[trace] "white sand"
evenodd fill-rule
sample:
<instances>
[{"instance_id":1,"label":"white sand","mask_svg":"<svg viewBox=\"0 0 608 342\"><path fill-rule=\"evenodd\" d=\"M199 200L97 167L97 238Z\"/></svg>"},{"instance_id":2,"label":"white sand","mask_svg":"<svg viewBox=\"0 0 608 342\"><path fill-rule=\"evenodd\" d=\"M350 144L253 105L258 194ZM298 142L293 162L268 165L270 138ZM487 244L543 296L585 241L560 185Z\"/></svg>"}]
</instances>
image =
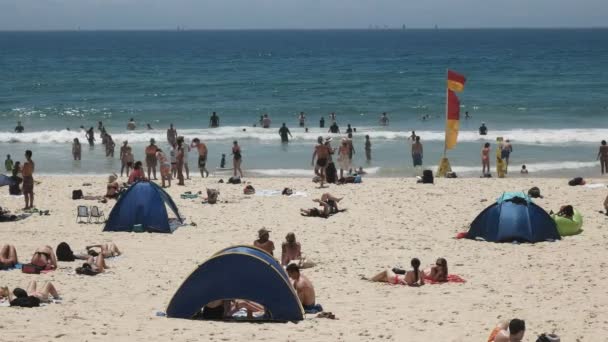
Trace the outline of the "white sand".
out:
<instances>
[{"instance_id":1,"label":"white sand","mask_svg":"<svg viewBox=\"0 0 608 342\"><path fill-rule=\"evenodd\" d=\"M16 223L0 223L0 243L15 244L21 261L27 262L36 247L43 244L55 246L64 240L79 251L87 244L114 241L124 252L124 257L109 263L111 273L93 277L71 276L77 263L60 263L60 270L44 275L27 275L18 271L0 272L0 285L25 287L30 280L50 280L58 287L64 303L31 309L0 308L0 340L5 341L192 341L199 340L222 341L354 341L358 340L431 341L484 341L498 320L516 317L525 319L528 327L526 341L534 341L540 332L556 332L565 341L606 341L608 334L608 263L606 259L608 218L598 213L607 194L606 188L569 187L565 179L473 179L439 180L437 185L418 185L411 179L367 179L360 185L332 186L327 190L319 190L307 179L251 179L256 189L281 189L286 186L310 193L308 198L242 196L242 186L218 184L216 179L188 181L186 188L174 186L169 191L183 214L198 227L181 227L173 234L102 233L102 224L75 224L75 209L78 204L95 205L95 201L71 201L72 189L82 189L89 195L105 193L105 177L48 177L39 177L43 184L36 187L36 207L51 210L51 216L34 216ZM315 284L319 302L340 320L309 318L297 324L236 324L169 319L153 316L157 310L164 311L177 288L196 266L218 250L231 245L252 243L260 227L272 229L271 237L278 249L286 233L293 231L307 253L319 264L304 272ZM452 239L456 232L464 230L477 214L504 191L524 190L534 185L539 186L546 197L535 202L549 211L569 202L583 213L585 221L583 234L556 242L531 245L498 244ZM424 265L432 265L437 257L447 257L450 271L467 279L467 284L427 285L419 289L360 281L360 274L370 276L384 269L398 265L407 266L411 257L419 257ZM341 205L349 210L327 220L301 217L297 208L313 206L312 199L326 191L345 198ZM198 200L181 200L180 192L204 190L206 185L221 190L220 200L229 200L228 204L204 205ZM23 206L23 199L1 195L0 205L15 210ZM93 187L81 187L82 182L93 182ZM111 203L100 206L109 214Z\"/></svg>"}]
</instances>

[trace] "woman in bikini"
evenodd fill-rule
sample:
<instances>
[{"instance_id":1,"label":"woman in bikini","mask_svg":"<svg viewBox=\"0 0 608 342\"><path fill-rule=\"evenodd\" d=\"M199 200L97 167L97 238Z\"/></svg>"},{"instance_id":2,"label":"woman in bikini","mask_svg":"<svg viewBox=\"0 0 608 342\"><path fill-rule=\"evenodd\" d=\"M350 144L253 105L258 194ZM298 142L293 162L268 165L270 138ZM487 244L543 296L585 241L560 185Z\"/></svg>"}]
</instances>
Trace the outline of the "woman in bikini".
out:
<instances>
[{"instance_id":1,"label":"woman in bikini","mask_svg":"<svg viewBox=\"0 0 608 342\"><path fill-rule=\"evenodd\" d=\"M107 267L105 263L105 259L103 254L89 253L89 257L85 263L83 263L82 267L79 267L75 270L77 274L85 275L89 275L93 276L104 272Z\"/></svg>"},{"instance_id":2,"label":"woman in bikini","mask_svg":"<svg viewBox=\"0 0 608 342\"><path fill-rule=\"evenodd\" d=\"M169 182L168 183L168 187L172 186L171 185L171 163L164 153L160 148L157 148L156 154L156 158L160 163L160 170L162 183L162 187L165 188L165 181Z\"/></svg>"},{"instance_id":3,"label":"woman in bikini","mask_svg":"<svg viewBox=\"0 0 608 342\"><path fill-rule=\"evenodd\" d=\"M482 149L481 153L482 165L482 175L485 175L490 173L490 161L489 157L490 149L490 143L485 143L483 148Z\"/></svg>"},{"instance_id":4,"label":"woman in bikini","mask_svg":"<svg viewBox=\"0 0 608 342\"><path fill-rule=\"evenodd\" d=\"M40 267L42 267L46 270L52 270L57 269L57 259L52 247L47 245L38 248L33 255L30 263Z\"/></svg>"},{"instance_id":5,"label":"woman in bikini","mask_svg":"<svg viewBox=\"0 0 608 342\"><path fill-rule=\"evenodd\" d=\"M243 177L243 173L241 167L242 160L242 156L240 147L237 142L236 139L233 143L232 151L233 159L233 174L235 178L238 170L240 177Z\"/></svg>"},{"instance_id":6,"label":"woman in bikini","mask_svg":"<svg viewBox=\"0 0 608 342\"><path fill-rule=\"evenodd\" d=\"M387 270L380 273L368 280L375 282L386 282L392 284L398 284L412 286L421 286L425 284L424 281L425 275L423 271L419 270L420 264L420 260L414 257L411 261L412 271L405 271L397 269Z\"/></svg>"},{"instance_id":7,"label":"woman in bikini","mask_svg":"<svg viewBox=\"0 0 608 342\"><path fill-rule=\"evenodd\" d=\"M432 266L430 271L428 275L426 275L426 279L431 280L437 282L447 282L448 270L447 260L444 258L437 258L435 266Z\"/></svg>"},{"instance_id":8,"label":"woman in bikini","mask_svg":"<svg viewBox=\"0 0 608 342\"><path fill-rule=\"evenodd\" d=\"M105 244L98 244L86 246L88 254L94 257L99 254L106 258L121 256L122 252L118 248L116 244L112 242ZM95 248L99 248L99 252L93 249Z\"/></svg>"},{"instance_id":9,"label":"woman in bikini","mask_svg":"<svg viewBox=\"0 0 608 342\"><path fill-rule=\"evenodd\" d=\"M47 282L40 288L37 287L36 281L30 281L26 291L20 288L16 288L11 294L8 287L0 287L0 299L7 299L12 302L14 298L13 298L12 294L14 293L19 294L19 297L26 297L31 296L35 297L42 303L49 303L53 299L60 299L58 292L55 287L51 282Z\"/></svg>"},{"instance_id":10,"label":"woman in bikini","mask_svg":"<svg viewBox=\"0 0 608 342\"><path fill-rule=\"evenodd\" d=\"M1 247L0 252L0 269L7 268L11 268L15 266L18 262L18 260L16 250L14 246L6 244Z\"/></svg>"},{"instance_id":11,"label":"woman in bikini","mask_svg":"<svg viewBox=\"0 0 608 342\"><path fill-rule=\"evenodd\" d=\"M117 199L119 195L120 190L120 186L116 180L117 180L117 175L113 174L108 177L107 191L105 197L108 198L113 199Z\"/></svg>"}]
</instances>

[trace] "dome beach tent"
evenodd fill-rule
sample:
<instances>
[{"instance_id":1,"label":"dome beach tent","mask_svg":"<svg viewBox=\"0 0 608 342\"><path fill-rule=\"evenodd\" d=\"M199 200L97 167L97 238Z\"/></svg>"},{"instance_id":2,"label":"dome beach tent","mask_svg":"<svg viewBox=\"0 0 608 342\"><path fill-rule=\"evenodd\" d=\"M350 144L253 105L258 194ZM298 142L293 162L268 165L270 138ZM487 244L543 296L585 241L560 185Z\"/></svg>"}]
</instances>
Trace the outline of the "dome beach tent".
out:
<instances>
[{"instance_id":1,"label":"dome beach tent","mask_svg":"<svg viewBox=\"0 0 608 342\"><path fill-rule=\"evenodd\" d=\"M555 222L542 208L532 202L530 198L522 192L507 192L502 194L495 203L488 207L479 214L472 223L466 237L470 239L474 239L493 242L528 242L533 243L537 242L559 240L560 238Z\"/></svg>"},{"instance_id":2,"label":"dome beach tent","mask_svg":"<svg viewBox=\"0 0 608 342\"><path fill-rule=\"evenodd\" d=\"M220 300L240 299L255 302L265 307L266 314L263 320L278 321L303 321L304 311L286 273L280 264L271 255L260 249L249 246L237 246L227 248L218 252L199 266L183 283L174 295L167 308L167 317L192 319L204 306L213 301Z\"/></svg>"},{"instance_id":3,"label":"dome beach tent","mask_svg":"<svg viewBox=\"0 0 608 342\"><path fill-rule=\"evenodd\" d=\"M176 216L177 220L181 225L183 221L175 204L169 195L161 188L153 182L146 182L142 181L131 185L119 198L109 215L103 231L123 231L132 232L135 225L141 225L143 230L150 232L165 233L170 233L174 230L168 216L167 205Z\"/></svg>"}]
</instances>

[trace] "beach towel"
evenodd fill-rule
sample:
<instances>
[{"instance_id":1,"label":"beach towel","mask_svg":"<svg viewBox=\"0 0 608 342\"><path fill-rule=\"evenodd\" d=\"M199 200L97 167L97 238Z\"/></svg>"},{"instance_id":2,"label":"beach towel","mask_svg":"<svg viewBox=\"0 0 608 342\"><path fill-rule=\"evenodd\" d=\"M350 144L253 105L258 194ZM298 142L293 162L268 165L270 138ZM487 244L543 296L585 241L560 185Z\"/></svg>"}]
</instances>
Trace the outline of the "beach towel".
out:
<instances>
[{"instance_id":1,"label":"beach towel","mask_svg":"<svg viewBox=\"0 0 608 342\"><path fill-rule=\"evenodd\" d=\"M441 282L435 281L429 278L425 278L425 282L429 284L436 284L455 283L464 283L467 281L463 279L463 278L459 276L454 274L451 274L447 276L447 282Z\"/></svg>"},{"instance_id":2,"label":"beach towel","mask_svg":"<svg viewBox=\"0 0 608 342\"><path fill-rule=\"evenodd\" d=\"M267 197L280 196L282 195L282 190L272 190L267 189L263 190L256 190L255 196ZM295 191L288 197L295 197L293 196L300 197L306 197L308 196L306 192L299 191Z\"/></svg>"},{"instance_id":3,"label":"beach towel","mask_svg":"<svg viewBox=\"0 0 608 342\"><path fill-rule=\"evenodd\" d=\"M27 218L32 215L29 213L23 213L25 214L13 215L0 215L0 222L13 222L22 220Z\"/></svg>"},{"instance_id":4,"label":"beach towel","mask_svg":"<svg viewBox=\"0 0 608 342\"><path fill-rule=\"evenodd\" d=\"M20 263L16 263L18 264L13 265L13 267L6 268L2 269L0 269L0 271L8 271L17 270L21 270L22 266L22 264Z\"/></svg>"},{"instance_id":5,"label":"beach towel","mask_svg":"<svg viewBox=\"0 0 608 342\"><path fill-rule=\"evenodd\" d=\"M584 187L587 188L595 189L596 188L603 188L607 185L603 183L593 183L591 184L585 184Z\"/></svg>"},{"instance_id":6,"label":"beach towel","mask_svg":"<svg viewBox=\"0 0 608 342\"><path fill-rule=\"evenodd\" d=\"M181 194L180 197L182 199L194 199L198 198L199 195L197 194L190 194L184 193L186 194Z\"/></svg>"}]
</instances>

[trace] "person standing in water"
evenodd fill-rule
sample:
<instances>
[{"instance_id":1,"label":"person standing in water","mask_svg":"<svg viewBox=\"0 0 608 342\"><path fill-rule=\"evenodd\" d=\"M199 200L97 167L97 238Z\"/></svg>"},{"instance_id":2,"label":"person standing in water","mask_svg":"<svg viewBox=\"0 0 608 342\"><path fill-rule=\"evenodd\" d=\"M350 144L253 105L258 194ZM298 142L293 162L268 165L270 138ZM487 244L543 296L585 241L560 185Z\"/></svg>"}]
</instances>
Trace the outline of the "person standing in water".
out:
<instances>
[{"instance_id":1,"label":"person standing in water","mask_svg":"<svg viewBox=\"0 0 608 342\"><path fill-rule=\"evenodd\" d=\"M510 153L512 153L513 149L509 139L508 139L502 144L501 149L501 158L504 160L505 164L505 173L509 172L508 171Z\"/></svg>"},{"instance_id":2,"label":"person standing in water","mask_svg":"<svg viewBox=\"0 0 608 342\"><path fill-rule=\"evenodd\" d=\"M421 143L420 142L420 136L416 136L415 141L412 145L411 152L412 153L413 165L415 167L419 166L422 167L423 153L423 147Z\"/></svg>"},{"instance_id":3,"label":"person standing in water","mask_svg":"<svg viewBox=\"0 0 608 342\"><path fill-rule=\"evenodd\" d=\"M72 148L73 159L76 161L82 160L81 159L81 146L79 141L78 138L74 138Z\"/></svg>"},{"instance_id":4,"label":"person standing in water","mask_svg":"<svg viewBox=\"0 0 608 342\"><path fill-rule=\"evenodd\" d=\"M330 117L330 121L332 125L333 124L337 122L336 116L335 112L332 112L329 117Z\"/></svg>"},{"instance_id":5,"label":"person standing in water","mask_svg":"<svg viewBox=\"0 0 608 342\"><path fill-rule=\"evenodd\" d=\"M167 140L169 144L169 145L173 146L177 144L177 132L172 123L171 123L169 128L167 131Z\"/></svg>"},{"instance_id":6,"label":"person standing in water","mask_svg":"<svg viewBox=\"0 0 608 342\"><path fill-rule=\"evenodd\" d=\"M88 141L90 146L94 146L95 137L94 134L94 128L92 127L90 127L90 129L86 131L86 138Z\"/></svg>"},{"instance_id":7,"label":"person standing in water","mask_svg":"<svg viewBox=\"0 0 608 342\"><path fill-rule=\"evenodd\" d=\"M301 127L305 127L306 116L304 112L301 112L299 115L299 126Z\"/></svg>"},{"instance_id":8,"label":"person standing in water","mask_svg":"<svg viewBox=\"0 0 608 342\"><path fill-rule=\"evenodd\" d=\"M325 121L324 117L321 117L320 119L319 126L320 128L324 128L325 126Z\"/></svg>"},{"instance_id":9,"label":"person standing in water","mask_svg":"<svg viewBox=\"0 0 608 342\"><path fill-rule=\"evenodd\" d=\"M24 128L21 122L22 121L18 121L17 125L14 130L17 133L22 133L24 132Z\"/></svg>"},{"instance_id":10,"label":"person standing in water","mask_svg":"<svg viewBox=\"0 0 608 342\"><path fill-rule=\"evenodd\" d=\"M386 112L383 112L381 116L379 121L382 126L388 126L389 122L389 119Z\"/></svg>"},{"instance_id":11,"label":"person standing in water","mask_svg":"<svg viewBox=\"0 0 608 342\"><path fill-rule=\"evenodd\" d=\"M336 122L333 122L329 129L328 133L339 134L340 132L340 131L339 127Z\"/></svg>"},{"instance_id":12,"label":"person standing in water","mask_svg":"<svg viewBox=\"0 0 608 342\"><path fill-rule=\"evenodd\" d=\"M371 160L371 143L369 135L366 135L365 138L365 149L366 161L369 163Z\"/></svg>"},{"instance_id":13,"label":"person standing in water","mask_svg":"<svg viewBox=\"0 0 608 342\"><path fill-rule=\"evenodd\" d=\"M5 161L5 168L6 172L12 172L14 165L13 161L10 154L7 154L7 157Z\"/></svg>"},{"instance_id":14,"label":"person standing in water","mask_svg":"<svg viewBox=\"0 0 608 342\"><path fill-rule=\"evenodd\" d=\"M32 150L26 150L25 153L26 162L24 163L22 168L23 184L22 189L25 200L25 210L34 208L34 183L33 174L35 170L35 165L32 159Z\"/></svg>"},{"instance_id":15,"label":"person standing in water","mask_svg":"<svg viewBox=\"0 0 608 342\"><path fill-rule=\"evenodd\" d=\"M490 150L490 143L485 142L484 147L483 147L481 152L482 166L482 175L490 174L490 156L489 158Z\"/></svg>"},{"instance_id":16,"label":"person standing in water","mask_svg":"<svg viewBox=\"0 0 608 342\"><path fill-rule=\"evenodd\" d=\"M243 177L243 173L241 168L242 158L241 149L237 141L233 141L232 153L233 157L233 174L235 178L238 170L240 177Z\"/></svg>"},{"instance_id":17,"label":"person standing in water","mask_svg":"<svg viewBox=\"0 0 608 342\"><path fill-rule=\"evenodd\" d=\"M608 172L608 148L606 140L602 140L601 143L596 160L600 160L601 170L601 174L603 175Z\"/></svg>"},{"instance_id":18,"label":"person standing in water","mask_svg":"<svg viewBox=\"0 0 608 342\"><path fill-rule=\"evenodd\" d=\"M319 136L318 139L318 143L315 147L312 157L312 161L311 163L314 167L314 171L317 176L320 177L320 184L322 188L326 179L326 170L330 156L330 151L328 146L324 142L323 137ZM314 162L316 157L316 163Z\"/></svg>"},{"instance_id":19,"label":"person standing in water","mask_svg":"<svg viewBox=\"0 0 608 342\"><path fill-rule=\"evenodd\" d=\"M153 139L150 139L150 145L148 145L145 149L145 160L146 162L148 179L152 179L156 180L157 178L156 173L157 161L156 152L158 148L155 144L155 139L151 138ZM152 172L153 178L150 177Z\"/></svg>"},{"instance_id":20,"label":"person standing in water","mask_svg":"<svg viewBox=\"0 0 608 342\"><path fill-rule=\"evenodd\" d=\"M281 138L282 143L288 143L289 141L289 137L293 138L292 134L291 134L289 129L287 128L285 123L283 123L281 128L279 130L279 132L278 132Z\"/></svg>"},{"instance_id":21,"label":"person standing in water","mask_svg":"<svg viewBox=\"0 0 608 342\"><path fill-rule=\"evenodd\" d=\"M183 172L186 154L185 153L184 138L182 137L177 137L176 140L177 145L176 161L177 175L178 181L177 185L185 186Z\"/></svg>"},{"instance_id":22,"label":"person standing in water","mask_svg":"<svg viewBox=\"0 0 608 342\"><path fill-rule=\"evenodd\" d=\"M209 176L209 172L206 168L207 157L208 153L207 146L202 142L201 142L199 138L195 138L192 142L191 146L196 148L198 152L199 156L198 161L198 167L200 171L202 179L203 178L205 178Z\"/></svg>"},{"instance_id":23,"label":"person standing in water","mask_svg":"<svg viewBox=\"0 0 608 342\"><path fill-rule=\"evenodd\" d=\"M130 130L131 131L136 129L136 124L133 118L131 118L127 125L127 130Z\"/></svg>"},{"instance_id":24,"label":"person standing in water","mask_svg":"<svg viewBox=\"0 0 608 342\"><path fill-rule=\"evenodd\" d=\"M271 123L271 119L269 118L268 114L264 114L262 118L262 123L261 121L262 128L270 128Z\"/></svg>"},{"instance_id":25,"label":"person standing in water","mask_svg":"<svg viewBox=\"0 0 608 342\"><path fill-rule=\"evenodd\" d=\"M129 147L128 144L128 140L124 140L119 152L119 158L121 161L121 169L120 174L121 178L126 168L127 172L127 178L129 175L129 170L127 167L127 151Z\"/></svg>"},{"instance_id":26,"label":"person standing in water","mask_svg":"<svg viewBox=\"0 0 608 342\"><path fill-rule=\"evenodd\" d=\"M482 122L480 127L479 128L479 135L487 135L488 130L485 124L485 123Z\"/></svg>"},{"instance_id":27,"label":"person standing in water","mask_svg":"<svg viewBox=\"0 0 608 342\"><path fill-rule=\"evenodd\" d=\"M213 112L210 118L209 125L209 127L214 128L215 128L219 127L220 123L220 119L219 116L217 116L216 112Z\"/></svg>"}]
</instances>

